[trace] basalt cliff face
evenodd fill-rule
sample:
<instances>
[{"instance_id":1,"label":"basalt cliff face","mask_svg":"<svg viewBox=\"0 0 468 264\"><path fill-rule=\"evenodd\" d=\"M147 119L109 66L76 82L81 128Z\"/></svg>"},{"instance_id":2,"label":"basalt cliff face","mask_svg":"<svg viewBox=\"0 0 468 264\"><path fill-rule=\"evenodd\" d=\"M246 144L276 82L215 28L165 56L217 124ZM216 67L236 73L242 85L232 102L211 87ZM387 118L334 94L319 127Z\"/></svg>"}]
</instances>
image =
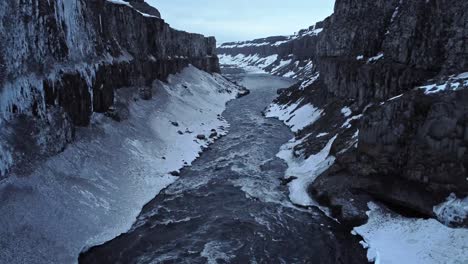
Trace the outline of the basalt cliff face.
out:
<instances>
[{"instance_id":1,"label":"basalt cliff face","mask_svg":"<svg viewBox=\"0 0 468 264\"><path fill-rule=\"evenodd\" d=\"M295 78L300 79L310 75L314 72L315 67L313 63L317 43L318 35L322 30L322 23L319 23L307 29L301 30L293 35L289 36L278 36L259 39L249 41L225 43L217 48L220 58L221 63L225 66L238 66L249 67L254 70L262 70L275 75Z\"/></svg>"},{"instance_id":2,"label":"basalt cliff face","mask_svg":"<svg viewBox=\"0 0 468 264\"><path fill-rule=\"evenodd\" d=\"M436 218L448 224L459 225L468 224L460 215L467 214L452 208L442 207L434 208L452 194L452 198L465 198L468 194L468 47L468 15L460 10L468 9L468 2L441 0L413 1L409 0L372 1L336 0L334 14L323 22L323 30L315 36L309 52L311 61L315 65L313 73L305 77L296 85L282 92L276 103L292 118L310 105L322 110L318 120L296 132L297 143L292 151L297 158L306 158L321 151L328 143L332 143L330 154L335 157L335 162L310 185L309 193L332 208L334 214L344 222L353 225L362 224L366 219L367 202L374 198L404 213Z\"/></svg>"},{"instance_id":3,"label":"basalt cliff face","mask_svg":"<svg viewBox=\"0 0 468 264\"><path fill-rule=\"evenodd\" d=\"M0 124L2 128L0 135L0 177L4 177L7 172L17 169L24 169L30 160L62 150L73 138L75 126L89 126L93 112L106 113L113 116L118 115L118 109L113 106L115 89L132 86L149 87L155 79L164 80L171 74L178 72L189 64L209 72L219 72L219 66L215 48L216 43L215 39L172 29L160 16L160 12L143 1L97 0L92 1L78 0L31 0L25 1L8 0L0 2ZM142 87L142 97L149 97Z\"/></svg>"}]
</instances>

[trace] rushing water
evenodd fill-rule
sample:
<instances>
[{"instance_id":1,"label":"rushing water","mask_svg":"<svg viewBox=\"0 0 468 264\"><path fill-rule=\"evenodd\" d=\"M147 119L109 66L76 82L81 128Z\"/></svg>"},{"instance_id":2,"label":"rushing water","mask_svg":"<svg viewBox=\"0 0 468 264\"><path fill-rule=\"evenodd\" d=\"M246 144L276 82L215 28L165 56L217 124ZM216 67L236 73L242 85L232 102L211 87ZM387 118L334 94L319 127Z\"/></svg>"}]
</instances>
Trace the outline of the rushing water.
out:
<instances>
[{"instance_id":1,"label":"rushing water","mask_svg":"<svg viewBox=\"0 0 468 264\"><path fill-rule=\"evenodd\" d=\"M287 186L282 185L280 180L284 175L286 164L275 156L279 150L280 146L293 137L288 128L277 120L264 118L260 112L275 98L277 89L287 87L292 84L291 80L265 75L245 75L237 76L240 83L251 90L251 95L230 102L223 116L231 125L229 134L216 142L193 165L182 172L180 179L163 191L144 207L136 222L130 231L103 245L91 249L80 257L80 263L366 263L364 252L354 237L336 223L314 208L309 209L297 208L288 201Z\"/></svg>"}]
</instances>

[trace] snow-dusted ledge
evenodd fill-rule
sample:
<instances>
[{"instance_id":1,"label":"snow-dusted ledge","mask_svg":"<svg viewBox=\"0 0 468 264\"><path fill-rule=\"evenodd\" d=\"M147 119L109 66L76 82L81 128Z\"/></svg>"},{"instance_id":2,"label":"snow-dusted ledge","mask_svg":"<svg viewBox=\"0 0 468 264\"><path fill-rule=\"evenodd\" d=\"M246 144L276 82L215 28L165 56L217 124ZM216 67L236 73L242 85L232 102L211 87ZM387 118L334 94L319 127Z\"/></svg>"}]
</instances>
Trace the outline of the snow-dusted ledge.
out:
<instances>
[{"instance_id":1,"label":"snow-dusted ledge","mask_svg":"<svg viewBox=\"0 0 468 264\"><path fill-rule=\"evenodd\" d=\"M129 229L140 211L141 207L178 178L169 173L191 164L208 144L214 141L213 128L220 135L225 134L228 124L219 115L224 111L226 103L237 96L238 87L217 74L209 74L190 66L179 74L170 76L167 83L156 81L153 86L154 98L148 101L138 100L138 89L132 88L118 89L116 105L127 105L130 118L118 123L101 114L94 114L91 127L77 130L77 140L63 152L42 162L30 175L12 175L0 183L0 195L2 199L0 210L0 245L0 263L18 262L25 263L74 263L84 244L90 246L107 241Z\"/></svg>"}]
</instances>

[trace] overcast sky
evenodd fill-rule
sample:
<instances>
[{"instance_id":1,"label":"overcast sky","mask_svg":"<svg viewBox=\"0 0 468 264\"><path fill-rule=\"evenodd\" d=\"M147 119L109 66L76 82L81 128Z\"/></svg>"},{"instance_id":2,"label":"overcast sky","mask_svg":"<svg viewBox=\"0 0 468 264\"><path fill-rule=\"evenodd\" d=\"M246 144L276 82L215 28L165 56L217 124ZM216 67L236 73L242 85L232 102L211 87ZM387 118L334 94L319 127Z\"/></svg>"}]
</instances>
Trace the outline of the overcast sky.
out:
<instances>
[{"instance_id":1,"label":"overcast sky","mask_svg":"<svg viewBox=\"0 0 468 264\"><path fill-rule=\"evenodd\" d=\"M303 28L306 28L314 23L322 20L333 13L334 0L146 0L151 4L160 10L163 18L174 28L216 37L219 42L246 40L263 37L277 35L289 35Z\"/></svg>"}]
</instances>

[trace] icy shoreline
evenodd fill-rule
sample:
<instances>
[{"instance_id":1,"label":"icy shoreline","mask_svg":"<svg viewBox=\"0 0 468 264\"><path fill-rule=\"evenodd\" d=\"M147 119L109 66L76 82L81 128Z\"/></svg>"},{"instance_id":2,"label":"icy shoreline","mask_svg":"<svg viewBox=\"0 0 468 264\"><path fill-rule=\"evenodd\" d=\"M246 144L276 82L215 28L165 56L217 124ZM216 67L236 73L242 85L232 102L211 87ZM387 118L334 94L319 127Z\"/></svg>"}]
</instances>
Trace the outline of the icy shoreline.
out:
<instances>
[{"instance_id":1,"label":"icy shoreline","mask_svg":"<svg viewBox=\"0 0 468 264\"><path fill-rule=\"evenodd\" d=\"M360 243L368 250L368 260L377 264L404 263L412 264L453 263L468 263L468 228L450 228L434 219L426 219L409 218L398 215L385 208L374 203L369 203L368 222L361 226L353 228L352 234L362 236L364 240ZM324 208L311 198L307 190L317 177L334 163L335 157L329 155L331 146L338 135L335 135L321 151L309 157L304 157L302 153L295 151L294 148L308 139L312 135L307 135L302 138L294 138L289 142L282 146L277 156L282 159L289 165L284 177L289 181L290 200L295 204L301 206L316 206L326 213L329 208ZM297 132L317 121L324 112L309 104L301 104L302 100L297 101L284 105L273 103L265 110L266 117L279 119L289 126L292 132ZM449 197L447 202L433 208L440 214L446 214L445 218L466 217L466 199L456 199L456 197ZM342 108L342 114L348 119L342 126L349 126L349 120L361 116L350 117L351 113L349 108ZM316 137L329 134L323 133Z\"/></svg>"},{"instance_id":2,"label":"icy shoreline","mask_svg":"<svg viewBox=\"0 0 468 264\"><path fill-rule=\"evenodd\" d=\"M129 113L129 118L118 123L101 114L94 114L91 128L83 128L78 131L76 141L67 147L65 151L44 161L31 175L13 175L0 183L0 194L3 198L0 208L2 228L0 232L0 263L75 263L82 248L102 243L113 238L131 227L142 206L178 178L171 173L191 164L207 146L220 136L227 133L228 124L221 116L227 102L235 98L239 88L218 74L209 74L190 66L178 74L170 76L167 83L156 81L153 86L154 99L147 101L137 99L138 89L131 88L117 90L117 104L125 106Z\"/></svg>"}]
</instances>

